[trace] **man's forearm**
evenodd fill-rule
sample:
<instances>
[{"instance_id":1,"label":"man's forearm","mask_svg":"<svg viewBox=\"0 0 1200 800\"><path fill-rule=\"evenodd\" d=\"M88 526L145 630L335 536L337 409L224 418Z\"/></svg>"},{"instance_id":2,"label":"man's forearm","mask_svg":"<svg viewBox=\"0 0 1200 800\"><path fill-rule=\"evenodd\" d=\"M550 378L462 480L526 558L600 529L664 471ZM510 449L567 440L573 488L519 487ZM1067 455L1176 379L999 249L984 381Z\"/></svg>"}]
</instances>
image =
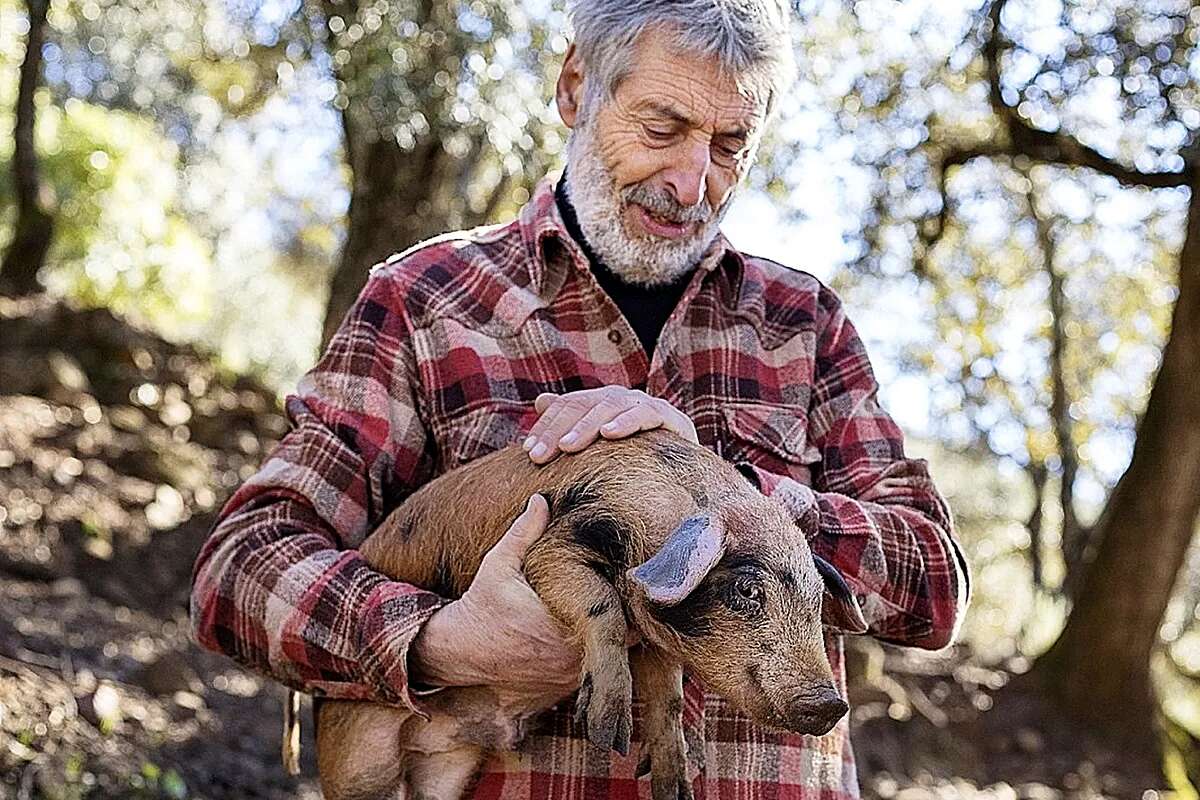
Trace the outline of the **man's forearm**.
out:
<instances>
[{"instance_id":1,"label":"man's forearm","mask_svg":"<svg viewBox=\"0 0 1200 800\"><path fill-rule=\"evenodd\" d=\"M390 579L368 566L356 548L382 520L382 515L429 479L428 436L413 389L420 385L394 274L374 270L318 363L302 379L284 406L292 427L262 467L241 486L223 510L195 565L192 595L192 619L196 641L295 688L333 698L368 699L403 706L412 704L408 694L407 649L421 626L445 601L436 594Z\"/></svg>"},{"instance_id":2,"label":"man's forearm","mask_svg":"<svg viewBox=\"0 0 1200 800\"><path fill-rule=\"evenodd\" d=\"M438 610L426 620L413 639L408 651L408 671L410 684L419 688L469 685L469 681L464 674L463 665L462 639L456 619L456 608L451 604Z\"/></svg>"},{"instance_id":3,"label":"man's forearm","mask_svg":"<svg viewBox=\"0 0 1200 800\"><path fill-rule=\"evenodd\" d=\"M192 587L191 610L195 639L202 645L303 692L334 698L370 700L411 707L407 674L408 648L424 622L446 601L436 595L405 583L394 582L369 567L355 550L335 549L319 518L304 502L282 495L253 496L249 489L232 500L198 558Z\"/></svg>"}]
</instances>

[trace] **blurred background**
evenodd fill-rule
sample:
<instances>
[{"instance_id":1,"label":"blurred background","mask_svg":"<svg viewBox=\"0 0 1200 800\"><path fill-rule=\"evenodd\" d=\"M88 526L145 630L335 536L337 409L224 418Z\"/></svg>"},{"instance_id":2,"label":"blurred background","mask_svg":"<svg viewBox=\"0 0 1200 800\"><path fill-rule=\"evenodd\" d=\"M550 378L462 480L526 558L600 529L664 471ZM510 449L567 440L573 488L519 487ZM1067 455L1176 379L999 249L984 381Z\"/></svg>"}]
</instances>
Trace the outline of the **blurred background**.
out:
<instances>
[{"instance_id":1,"label":"blurred background","mask_svg":"<svg viewBox=\"0 0 1200 800\"><path fill-rule=\"evenodd\" d=\"M550 99L570 33L561 2L367 0L0 0L0 798L316 798L311 742L300 779L279 768L280 688L188 644L185 608L192 560L218 507L287 430L278 403L311 364L377 260L445 230L510 219L540 177L560 169L566 134ZM974 569L975 595L960 644L936 655L902 651L856 637L850 649L854 742L867 797L1197 797L1200 772L1200 560L1193 542L1200 496L1200 5L1182 0L797 0L793 25L800 76L724 229L738 247L813 273L840 291L865 338L888 408L949 498Z\"/></svg>"}]
</instances>

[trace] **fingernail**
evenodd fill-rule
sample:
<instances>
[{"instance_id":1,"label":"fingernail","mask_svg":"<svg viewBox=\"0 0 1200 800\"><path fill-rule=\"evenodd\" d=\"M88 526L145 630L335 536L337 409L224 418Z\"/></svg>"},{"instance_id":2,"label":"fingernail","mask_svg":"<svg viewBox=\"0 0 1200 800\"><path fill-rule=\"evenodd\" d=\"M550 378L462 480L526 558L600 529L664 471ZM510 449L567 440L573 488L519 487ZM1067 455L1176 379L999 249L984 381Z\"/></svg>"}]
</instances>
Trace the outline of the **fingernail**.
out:
<instances>
[{"instance_id":1,"label":"fingernail","mask_svg":"<svg viewBox=\"0 0 1200 800\"><path fill-rule=\"evenodd\" d=\"M530 435L524 440L522 447L528 451L536 440L536 436Z\"/></svg>"},{"instance_id":2,"label":"fingernail","mask_svg":"<svg viewBox=\"0 0 1200 800\"><path fill-rule=\"evenodd\" d=\"M611 431L616 429L617 425L615 421L611 421L606 423L601 427L605 430Z\"/></svg>"},{"instance_id":3,"label":"fingernail","mask_svg":"<svg viewBox=\"0 0 1200 800\"><path fill-rule=\"evenodd\" d=\"M529 455L534 458L538 458L546 453L548 449L545 444L540 442L530 451Z\"/></svg>"},{"instance_id":4,"label":"fingernail","mask_svg":"<svg viewBox=\"0 0 1200 800\"><path fill-rule=\"evenodd\" d=\"M574 442L579 438L579 434L575 431L571 431L566 434L560 439L560 443L565 444L570 444Z\"/></svg>"}]
</instances>

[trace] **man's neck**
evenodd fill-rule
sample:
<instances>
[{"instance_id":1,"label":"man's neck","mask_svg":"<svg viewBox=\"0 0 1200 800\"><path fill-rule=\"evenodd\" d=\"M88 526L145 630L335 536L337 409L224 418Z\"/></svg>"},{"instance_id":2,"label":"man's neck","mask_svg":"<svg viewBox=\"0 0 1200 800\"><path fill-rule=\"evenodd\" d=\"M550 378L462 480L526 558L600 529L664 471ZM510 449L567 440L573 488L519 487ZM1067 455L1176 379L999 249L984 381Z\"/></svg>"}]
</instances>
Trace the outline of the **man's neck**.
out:
<instances>
[{"instance_id":1,"label":"man's neck","mask_svg":"<svg viewBox=\"0 0 1200 800\"><path fill-rule=\"evenodd\" d=\"M670 284L652 287L628 283L604 264L586 241L575 211L567 195L567 178L565 171L556 188L555 196L557 206L570 235L580 246L589 260L590 268L600 287L614 302L633 328L644 350L648 355L654 353L658 338L668 317L677 304L689 281L690 273L686 273Z\"/></svg>"}]
</instances>

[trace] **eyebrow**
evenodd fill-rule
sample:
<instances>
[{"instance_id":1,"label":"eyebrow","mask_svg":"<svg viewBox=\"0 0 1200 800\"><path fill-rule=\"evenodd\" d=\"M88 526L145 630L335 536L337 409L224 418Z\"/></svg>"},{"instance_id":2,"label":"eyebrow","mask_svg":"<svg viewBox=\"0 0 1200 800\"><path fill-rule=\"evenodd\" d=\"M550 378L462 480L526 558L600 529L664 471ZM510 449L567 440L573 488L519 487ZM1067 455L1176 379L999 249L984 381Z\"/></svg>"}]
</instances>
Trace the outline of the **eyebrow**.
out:
<instances>
[{"instance_id":1,"label":"eyebrow","mask_svg":"<svg viewBox=\"0 0 1200 800\"><path fill-rule=\"evenodd\" d=\"M658 101L651 100L644 103L644 109L673 121L693 127L698 127L693 119L673 108ZM717 136L734 138L745 141L749 133L745 128L739 127L730 130L718 132Z\"/></svg>"}]
</instances>

